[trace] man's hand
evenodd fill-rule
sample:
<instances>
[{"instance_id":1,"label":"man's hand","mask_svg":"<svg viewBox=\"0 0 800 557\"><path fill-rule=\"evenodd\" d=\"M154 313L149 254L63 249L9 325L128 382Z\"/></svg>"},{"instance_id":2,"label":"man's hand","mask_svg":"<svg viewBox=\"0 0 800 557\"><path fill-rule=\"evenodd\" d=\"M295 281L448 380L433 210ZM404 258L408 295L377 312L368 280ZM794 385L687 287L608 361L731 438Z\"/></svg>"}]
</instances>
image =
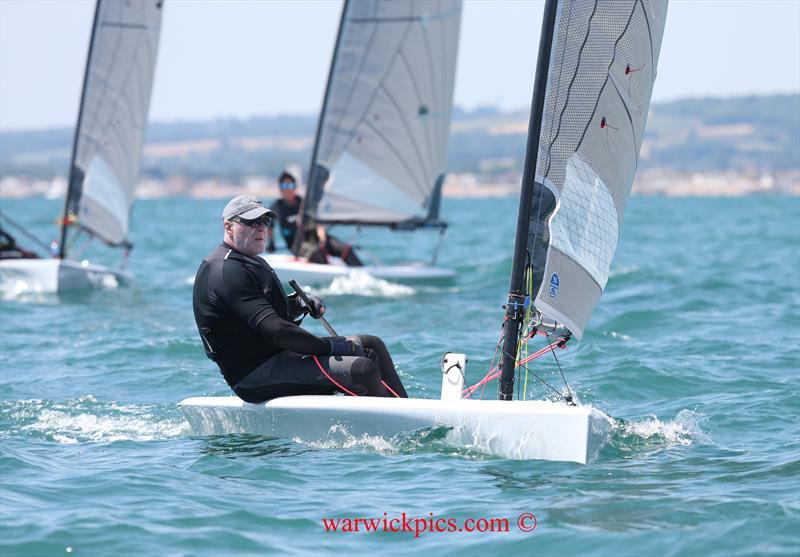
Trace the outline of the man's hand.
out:
<instances>
[{"instance_id":1,"label":"man's hand","mask_svg":"<svg viewBox=\"0 0 800 557\"><path fill-rule=\"evenodd\" d=\"M323 301L318 297L309 293L304 293L310 304L310 308L306 303L303 298L296 293L294 293L288 296L289 300L295 304L299 310L305 314L309 314L313 319L318 319L324 315L326 309Z\"/></svg>"},{"instance_id":2,"label":"man's hand","mask_svg":"<svg viewBox=\"0 0 800 557\"><path fill-rule=\"evenodd\" d=\"M306 296L309 302L310 306L308 308L309 314L312 318L317 319L321 318L324 315L326 308L323 301L315 295L306 292ZM300 297L301 303L305 305L302 300Z\"/></svg>"},{"instance_id":3,"label":"man's hand","mask_svg":"<svg viewBox=\"0 0 800 557\"><path fill-rule=\"evenodd\" d=\"M330 356L345 356L364 357L365 353L363 347L357 337L329 337L328 340L331 346Z\"/></svg>"}]
</instances>

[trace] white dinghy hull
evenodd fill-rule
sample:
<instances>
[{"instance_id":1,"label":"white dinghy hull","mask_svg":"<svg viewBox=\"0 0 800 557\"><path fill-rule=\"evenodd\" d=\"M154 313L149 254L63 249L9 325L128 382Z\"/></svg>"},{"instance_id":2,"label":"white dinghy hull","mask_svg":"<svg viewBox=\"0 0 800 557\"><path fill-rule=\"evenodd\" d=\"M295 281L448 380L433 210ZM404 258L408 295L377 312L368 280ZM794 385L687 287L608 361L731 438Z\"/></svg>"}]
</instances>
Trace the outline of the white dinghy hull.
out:
<instances>
[{"instance_id":1,"label":"white dinghy hull","mask_svg":"<svg viewBox=\"0 0 800 557\"><path fill-rule=\"evenodd\" d=\"M259 404L247 403L234 396L226 397L197 397L185 399L179 405L196 435L254 434L299 440L303 442L324 442L342 431L355 437L378 436L385 438L423 428L442 427L452 428L445 439L448 443L504 458L526 460L530 459L586 463L593 459L610 436L613 421L600 411L589 407L573 407L547 401L451 400L329 396L296 396L280 398Z\"/></svg>"},{"instance_id":2,"label":"white dinghy hull","mask_svg":"<svg viewBox=\"0 0 800 557\"><path fill-rule=\"evenodd\" d=\"M326 264L309 263L288 254L270 254L262 256L281 277L292 278L303 284L317 284L328 283L339 277L346 277L354 273L365 273L372 277L389 281L406 283L448 281L452 281L456 275L454 270L445 268L428 266L422 263L388 266L368 265L361 267L352 267L345 265L339 258L330 258L332 263Z\"/></svg>"},{"instance_id":3,"label":"white dinghy hull","mask_svg":"<svg viewBox=\"0 0 800 557\"><path fill-rule=\"evenodd\" d=\"M132 274L125 272L87 263L53 258L55 259L9 259L0 261L0 287L5 297L34 293L39 294L53 294L65 291L98 288L114 288L132 282Z\"/></svg>"}]
</instances>

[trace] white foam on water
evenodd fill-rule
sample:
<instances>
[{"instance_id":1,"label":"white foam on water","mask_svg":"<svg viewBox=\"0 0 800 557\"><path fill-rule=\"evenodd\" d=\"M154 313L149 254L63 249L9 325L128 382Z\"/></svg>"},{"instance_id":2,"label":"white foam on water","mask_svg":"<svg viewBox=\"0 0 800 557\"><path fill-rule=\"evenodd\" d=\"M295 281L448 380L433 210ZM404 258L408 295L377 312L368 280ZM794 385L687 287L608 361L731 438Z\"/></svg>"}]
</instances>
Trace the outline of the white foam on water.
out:
<instances>
[{"instance_id":1,"label":"white foam on water","mask_svg":"<svg viewBox=\"0 0 800 557\"><path fill-rule=\"evenodd\" d=\"M184 284L192 286L194 284L196 276L192 275L187 277L183 280Z\"/></svg>"},{"instance_id":2,"label":"white foam on water","mask_svg":"<svg viewBox=\"0 0 800 557\"><path fill-rule=\"evenodd\" d=\"M145 441L174 438L186 434L188 426L183 420L162 418L155 414L156 407L141 405L120 405L116 403L98 403L91 394L64 403L36 400L18 401L18 406L12 414L15 420L27 423L20 428L23 432L44 437L63 444L75 444L85 442L108 442L124 440Z\"/></svg>"},{"instance_id":3,"label":"white foam on water","mask_svg":"<svg viewBox=\"0 0 800 557\"><path fill-rule=\"evenodd\" d=\"M325 440L317 441L307 441L297 437L292 439L294 442L319 449L325 449L356 448L360 447L372 449L381 453L394 453L398 452L394 444L388 439L378 436L373 436L365 435L357 436L350 433L344 425L338 424L331 427Z\"/></svg>"},{"instance_id":4,"label":"white foam on water","mask_svg":"<svg viewBox=\"0 0 800 557\"><path fill-rule=\"evenodd\" d=\"M609 273L609 278L617 277L638 272L641 269L637 266L623 266L612 269Z\"/></svg>"},{"instance_id":5,"label":"white foam on water","mask_svg":"<svg viewBox=\"0 0 800 557\"><path fill-rule=\"evenodd\" d=\"M120 287L119 279L115 276L110 274L105 274L101 276L99 282L99 286L108 289L116 289Z\"/></svg>"},{"instance_id":6,"label":"white foam on water","mask_svg":"<svg viewBox=\"0 0 800 557\"><path fill-rule=\"evenodd\" d=\"M643 439L652 440L661 440L668 445L691 445L697 441L703 441L707 439L707 435L703 432L699 424L702 418L695 411L684 409L679 412L673 420L667 421L661 421L655 416L636 422L624 424L620 432L624 435L633 435Z\"/></svg>"},{"instance_id":7,"label":"white foam on water","mask_svg":"<svg viewBox=\"0 0 800 557\"><path fill-rule=\"evenodd\" d=\"M415 289L409 286L390 282L379 278L374 277L361 270L351 270L348 275L335 278L332 282L329 287L320 289L320 295L356 295L370 297L401 297L410 296L415 293Z\"/></svg>"},{"instance_id":8,"label":"white foam on water","mask_svg":"<svg viewBox=\"0 0 800 557\"><path fill-rule=\"evenodd\" d=\"M612 331L605 333L608 337L619 339L623 341L631 341L632 337L628 335L614 331Z\"/></svg>"}]
</instances>

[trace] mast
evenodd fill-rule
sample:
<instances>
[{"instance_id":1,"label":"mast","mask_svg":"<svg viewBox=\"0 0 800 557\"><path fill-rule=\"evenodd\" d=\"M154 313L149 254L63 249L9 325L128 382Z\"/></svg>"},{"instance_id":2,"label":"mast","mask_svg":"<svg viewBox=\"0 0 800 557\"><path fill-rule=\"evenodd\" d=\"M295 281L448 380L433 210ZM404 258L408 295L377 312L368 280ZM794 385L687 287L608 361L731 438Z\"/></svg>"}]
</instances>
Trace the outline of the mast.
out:
<instances>
[{"instance_id":1,"label":"mast","mask_svg":"<svg viewBox=\"0 0 800 557\"><path fill-rule=\"evenodd\" d=\"M304 233L307 228L307 217L311 216L310 212L316 205L315 201L310 208L308 202L318 196L317 174L316 163L320 141L320 136L327 108L333 76L341 43L345 20L350 0L344 0L336 41L334 48L320 114L317 125L315 140L310 163L306 194L300 213L303 220L302 225L303 230L295 234L292 251L297 252L304 239ZM311 221L312 227L314 224L312 216Z\"/></svg>"},{"instance_id":2,"label":"mast","mask_svg":"<svg viewBox=\"0 0 800 557\"><path fill-rule=\"evenodd\" d=\"M97 26L100 9L101 0L97 0L93 19L92 30L86 63L78 116L75 131L68 177L68 185L65 200L64 211L61 223L61 237L59 245L59 258L63 260L66 256L67 231L69 224L68 219L72 209L80 197L82 184L84 179L83 172L77 172L76 164L77 150L85 100L85 96L89 77L90 67L95 38L97 33Z\"/></svg>"},{"instance_id":3,"label":"mast","mask_svg":"<svg viewBox=\"0 0 800 557\"><path fill-rule=\"evenodd\" d=\"M557 11L557 0L546 0L539 46L525 160L524 164L517 223L514 253L505 321L499 400L512 400L518 343L519 328L525 312L524 305L526 294L523 289L531 208L536 173L543 108L547 87L551 50Z\"/></svg>"}]
</instances>

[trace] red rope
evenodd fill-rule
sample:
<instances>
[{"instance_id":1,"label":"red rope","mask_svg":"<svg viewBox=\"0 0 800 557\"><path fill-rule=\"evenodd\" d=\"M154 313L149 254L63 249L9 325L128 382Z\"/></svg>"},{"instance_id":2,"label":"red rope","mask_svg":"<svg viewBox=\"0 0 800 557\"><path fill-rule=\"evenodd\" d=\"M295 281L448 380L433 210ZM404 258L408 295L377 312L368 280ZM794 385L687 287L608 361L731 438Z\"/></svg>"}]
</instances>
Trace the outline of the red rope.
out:
<instances>
[{"instance_id":1,"label":"red rope","mask_svg":"<svg viewBox=\"0 0 800 557\"><path fill-rule=\"evenodd\" d=\"M463 398L468 398L481 386L487 383L501 375L501 372L497 371L496 373L492 374L497 368L495 367L478 383L469 388L464 390L464 392L467 395Z\"/></svg>"},{"instance_id":2,"label":"red rope","mask_svg":"<svg viewBox=\"0 0 800 557\"><path fill-rule=\"evenodd\" d=\"M500 376L501 374L497 367L491 368L481 381L470 387L462 391L462 398L469 398L480 386L484 385ZM531 355L518 362L515 367L519 367L557 348L565 348L565 340L561 338L556 342L554 342L543 348ZM521 344L525 343L531 338L525 338Z\"/></svg>"},{"instance_id":3,"label":"red rope","mask_svg":"<svg viewBox=\"0 0 800 557\"><path fill-rule=\"evenodd\" d=\"M521 366L530 361L537 358L546 353L555 349L559 344L554 342L545 347L544 347L535 353L521 360L517 363L517 367Z\"/></svg>"},{"instance_id":4,"label":"red rope","mask_svg":"<svg viewBox=\"0 0 800 557\"><path fill-rule=\"evenodd\" d=\"M381 382L386 389L393 395L397 398L401 398L397 393L390 388L386 382L382 380Z\"/></svg>"},{"instance_id":5,"label":"red rope","mask_svg":"<svg viewBox=\"0 0 800 557\"><path fill-rule=\"evenodd\" d=\"M313 356L313 358L321 372L338 388L344 392L352 396L359 396L341 385L337 382L329 375L321 364L317 357L318 356Z\"/></svg>"},{"instance_id":6,"label":"red rope","mask_svg":"<svg viewBox=\"0 0 800 557\"><path fill-rule=\"evenodd\" d=\"M321 372L338 388L349 395L357 397L358 395L347 389L334 380L327 372L321 364L316 355L313 358ZM386 389L396 398L402 398L394 391L382 380L381 382Z\"/></svg>"}]
</instances>

